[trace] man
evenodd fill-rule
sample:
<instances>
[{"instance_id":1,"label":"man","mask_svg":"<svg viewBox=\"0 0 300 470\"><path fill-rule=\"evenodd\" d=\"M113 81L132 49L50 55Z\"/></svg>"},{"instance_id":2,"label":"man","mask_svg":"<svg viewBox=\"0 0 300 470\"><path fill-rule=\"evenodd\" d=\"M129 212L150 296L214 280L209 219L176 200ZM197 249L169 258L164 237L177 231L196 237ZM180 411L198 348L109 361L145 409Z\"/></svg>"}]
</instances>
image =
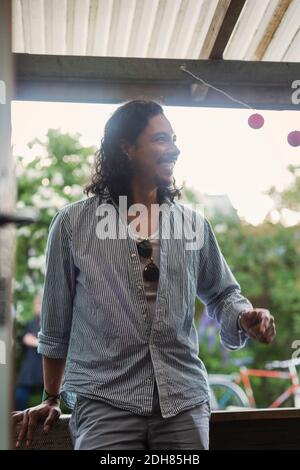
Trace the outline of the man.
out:
<instances>
[{"instance_id":1,"label":"man","mask_svg":"<svg viewBox=\"0 0 300 470\"><path fill-rule=\"evenodd\" d=\"M51 223L47 249L47 264L42 311L42 327L39 336L39 351L43 356L46 393L42 404L15 417L22 425L17 445L24 439L30 444L38 420L43 420L46 432L60 415L60 393L69 405L76 404L69 425L75 449L208 449L210 407L206 369L198 356L198 339L193 320L196 295L205 304L208 314L221 324L221 342L229 349L237 349L244 345L248 336L268 344L275 336L274 319L266 309L254 308L241 294L240 287L223 258L209 222L197 212L174 201L180 194L173 177L173 168L179 154L172 127L158 103L135 100L118 108L107 123L96 163L95 172L86 191L94 196L63 208ZM178 237L174 235L184 217L183 224L188 233L195 232L199 243L187 245L188 236ZM120 210L126 195L129 211ZM138 219L132 208L139 207Z\"/></svg>"}]
</instances>

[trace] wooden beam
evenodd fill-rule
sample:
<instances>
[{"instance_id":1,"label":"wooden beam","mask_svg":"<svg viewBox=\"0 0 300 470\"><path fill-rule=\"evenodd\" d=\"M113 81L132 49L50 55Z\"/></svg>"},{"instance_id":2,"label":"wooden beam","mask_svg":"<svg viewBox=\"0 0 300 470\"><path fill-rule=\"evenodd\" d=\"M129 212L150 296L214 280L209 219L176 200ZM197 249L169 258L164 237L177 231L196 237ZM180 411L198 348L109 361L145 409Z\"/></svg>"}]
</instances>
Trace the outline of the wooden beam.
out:
<instances>
[{"instance_id":1,"label":"wooden beam","mask_svg":"<svg viewBox=\"0 0 300 470\"><path fill-rule=\"evenodd\" d=\"M293 408L282 409L259 409L243 411L217 411L212 413L210 428L210 450L300 450L300 410Z\"/></svg>"},{"instance_id":2,"label":"wooden beam","mask_svg":"<svg viewBox=\"0 0 300 470\"><path fill-rule=\"evenodd\" d=\"M223 53L225 49L240 15L246 1L247 0L231 0L230 4L227 10L221 27L218 34L212 50L209 57L211 59L222 59Z\"/></svg>"},{"instance_id":3,"label":"wooden beam","mask_svg":"<svg viewBox=\"0 0 300 470\"><path fill-rule=\"evenodd\" d=\"M265 53L269 45L272 40L274 35L278 28L287 10L292 2L292 0L281 0L276 9L270 21L260 42L259 43L255 52L255 58L258 60L262 60Z\"/></svg>"},{"instance_id":4,"label":"wooden beam","mask_svg":"<svg viewBox=\"0 0 300 470\"><path fill-rule=\"evenodd\" d=\"M243 107L211 89L200 103L191 91L191 85L200 83L180 70L180 66L184 64L188 70L210 83L255 108L274 109L288 109L299 110L299 106L291 102L292 91L291 86L294 80L300 79L300 63L295 63L207 60L153 59L102 57L38 55L25 54L15 54L17 82L15 99L20 100L60 101L73 102L117 103L130 99L143 97L159 100L165 105L194 106Z\"/></svg>"},{"instance_id":5,"label":"wooden beam","mask_svg":"<svg viewBox=\"0 0 300 470\"><path fill-rule=\"evenodd\" d=\"M209 58L224 21L225 16L229 6L232 0L219 0L218 4L215 11L207 34L202 47L201 51L199 55L199 59L207 59Z\"/></svg>"}]
</instances>

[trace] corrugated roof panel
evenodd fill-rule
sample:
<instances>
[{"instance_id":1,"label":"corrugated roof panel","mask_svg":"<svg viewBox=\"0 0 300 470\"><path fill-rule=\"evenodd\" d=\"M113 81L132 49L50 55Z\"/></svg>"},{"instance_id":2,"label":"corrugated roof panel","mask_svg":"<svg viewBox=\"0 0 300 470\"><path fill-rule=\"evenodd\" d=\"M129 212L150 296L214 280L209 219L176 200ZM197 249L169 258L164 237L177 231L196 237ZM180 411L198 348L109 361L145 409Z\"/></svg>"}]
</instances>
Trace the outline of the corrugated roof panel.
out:
<instances>
[{"instance_id":1,"label":"corrugated roof panel","mask_svg":"<svg viewBox=\"0 0 300 470\"><path fill-rule=\"evenodd\" d=\"M158 7L156 19L152 35L147 53L147 57L157 58L159 57L163 58L167 57L167 53L174 28L181 4L181 0L161 0Z\"/></svg>"},{"instance_id":2,"label":"corrugated roof panel","mask_svg":"<svg viewBox=\"0 0 300 470\"><path fill-rule=\"evenodd\" d=\"M103 56L107 55L107 51L110 33L113 4L113 0L107 0L103 1L95 0L91 0L90 5L89 28L88 32L87 51L87 55L93 56Z\"/></svg>"},{"instance_id":3,"label":"corrugated roof panel","mask_svg":"<svg viewBox=\"0 0 300 470\"><path fill-rule=\"evenodd\" d=\"M67 5L67 33L66 31L67 39L66 48L67 54L72 55L86 55L87 49L87 42L88 32L89 18L90 0L68 0Z\"/></svg>"},{"instance_id":4,"label":"corrugated roof panel","mask_svg":"<svg viewBox=\"0 0 300 470\"><path fill-rule=\"evenodd\" d=\"M274 32L279 24L284 13L282 10L283 3L282 0L273 0L268 3L268 5L251 40L249 46L244 56L244 60L261 60L269 44L272 39Z\"/></svg>"},{"instance_id":5,"label":"corrugated roof panel","mask_svg":"<svg viewBox=\"0 0 300 470\"><path fill-rule=\"evenodd\" d=\"M203 4L203 0L184 0L182 3L177 16L169 46L167 52L167 57L179 58L183 58L187 57L187 52L189 48L192 38L195 27Z\"/></svg>"},{"instance_id":6,"label":"corrugated roof panel","mask_svg":"<svg viewBox=\"0 0 300 470\"><path fill-rule=\"evenodd\" d=\"M284 57L288 50L293 40L300 28L300 0L293 0L289 6L278 28L275 33L273 38L268 47L264 55L263 60L270 61L283 61Z\"/></svg>"},{"instance_id":7,"label":"corrugated roof panel","mask_svg":"<svg viewBox=\"0 0 300 470\"><path fill-rule=\"evenodd\" d=\"M194 59L198 59L201 53L205 40L210 29L214 27L212 23L213 17L219 2L219 0L204 0L202 3L200 12L196 23L194 29L192 37L189 48L187 52L187 58Z\"/></svg>"},{"instance_id":8,"label":"corrugated roof panel","mask_svg":"<svg viewBox=\"0 0 300 470\"><path fill-rule=\"evenodd\" d=\"M23 25L24 37L24 48L25 52L29 52L33 54L46 53L45 46L45 23L44 6L44 2L40 0L22 0L21 4L22 6Z\"/></svg>"},{"instance_id":9,"label":"corrugated roof panel","mask_svg":"<svg viewBox=\"0 0 300 470\"><path fill-rule=\"evenodd\" d=\"M300 30L299 28L291 43L283 58L285 60L283 61L292 62L300 62Z\"/></svg>"},{"instance_id":10,"label":"corrugated roof panel","mask_svg":"<svg viewBox=\"0 0 300 470\"><path fill-rule=\"evenodd\" d=\"M21 0L14 0L13 7L12 28L13 50L16 52L23 53L25 52L24 45L23 18Z\"/></svg>"},{"instance_id":11,"label":"corrugated roof panel","mask_svg":"<svg viewBox=\"0 0 300 470\"><path fill-rule=\"evenodd\" d=\"M51 2L47 1L44 2L45 14L46 21L45 22L45 51L51 51L52 54L62 55L66 54L66 36L67 14L67 0L52 0Z\"/></svg>"},{"instance_id":12,"label":"corrugated roof panel","mask_svg":"<svg viewBox=\"0 0 300 470\"><path fill-rule=\"evenodd\" d=\"M132 26L135 10L136 4L136 0L114 0L112 18L111 33L108 46L107 55L110 56L124 57L127 56L127 53Z\"/></svg>"},{"instance_id":13,"label":"corrugated roof panel","mask_svg":"<svg viewBox=\"0 0 300 470\"><path fill-rule=\"evenodd\" d=\"M224 52L223 57L224 59L239 60L245 59L248 51L253 45L254 39L259 40L257 33L259 29L262 36L265 29L260 28L262 22L266 21L266 16L271 18L280 0L248 0L245 4Z\"/></svg>"},{"instance_id":14,"label":"corrugated roof panel","mask_svg":"<svg viewBox=\"0 0 300 470\"><path fill-rule=\"evenodd\" d=\"M178 58L187 59L208 58L229 5L229 0L13 0L13 51L37 54L114 56L127 57ZM247 0L229 40L223 55L223 59L248 60L300 61L299 33L300 25L300 0Z\"/></svg>"},{"instance_id":15,"label":"corrugated roof panel","mask_svg":"<svg viewBox=\"0 0 300 470\"><path fill-rule=\"evenodd\" d=\"M146 57L156 18L157 12L159 5L159 0L144 0L143 2L139 1L137 2L136 7L128 49L127 54L130 57Z\"/></svg>"}]
</instances>

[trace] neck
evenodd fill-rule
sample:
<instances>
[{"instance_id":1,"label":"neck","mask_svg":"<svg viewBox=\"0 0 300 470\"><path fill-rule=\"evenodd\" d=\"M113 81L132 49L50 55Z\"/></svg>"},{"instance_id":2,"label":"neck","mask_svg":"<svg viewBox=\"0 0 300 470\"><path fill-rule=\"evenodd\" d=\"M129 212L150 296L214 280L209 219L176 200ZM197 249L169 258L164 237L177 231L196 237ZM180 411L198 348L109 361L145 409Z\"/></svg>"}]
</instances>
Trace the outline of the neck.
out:
<instances>
[{"instance_id":1,"label":"neck","mask_svg":"<svg viewBox=\"0 0 300 470\"><path fill-rule=\"evenodd\" d=\"M151 208L151 204L156 204L158 203L157 198L157 187L154 186L149 184L148 186L144 181L142 185L140 181L138 182L134 180L133 179L131 186L132 203L135 204L137 203L145 205L147 208Z\"/></svg>"}]
</instances>

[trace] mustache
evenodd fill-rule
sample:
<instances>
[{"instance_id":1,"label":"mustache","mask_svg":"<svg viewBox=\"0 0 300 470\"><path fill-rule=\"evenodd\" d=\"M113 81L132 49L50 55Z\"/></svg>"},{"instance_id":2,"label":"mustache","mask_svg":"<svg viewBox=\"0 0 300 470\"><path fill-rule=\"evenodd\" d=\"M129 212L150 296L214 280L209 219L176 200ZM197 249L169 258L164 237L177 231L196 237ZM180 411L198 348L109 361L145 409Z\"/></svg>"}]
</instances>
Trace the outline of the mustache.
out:
<instances>
[{"instance_id":1,"label":"mustache","mask_svg":"<svg viewBox=\"0 0 300 470\"><path fill-rule=\"evenodd\" d=\"M158 161L158 163L172 163L174 162L175 164L178 158L178 155L168 155L170 156L165 156L160 158Z\"/></svg>"}]
</instances>

